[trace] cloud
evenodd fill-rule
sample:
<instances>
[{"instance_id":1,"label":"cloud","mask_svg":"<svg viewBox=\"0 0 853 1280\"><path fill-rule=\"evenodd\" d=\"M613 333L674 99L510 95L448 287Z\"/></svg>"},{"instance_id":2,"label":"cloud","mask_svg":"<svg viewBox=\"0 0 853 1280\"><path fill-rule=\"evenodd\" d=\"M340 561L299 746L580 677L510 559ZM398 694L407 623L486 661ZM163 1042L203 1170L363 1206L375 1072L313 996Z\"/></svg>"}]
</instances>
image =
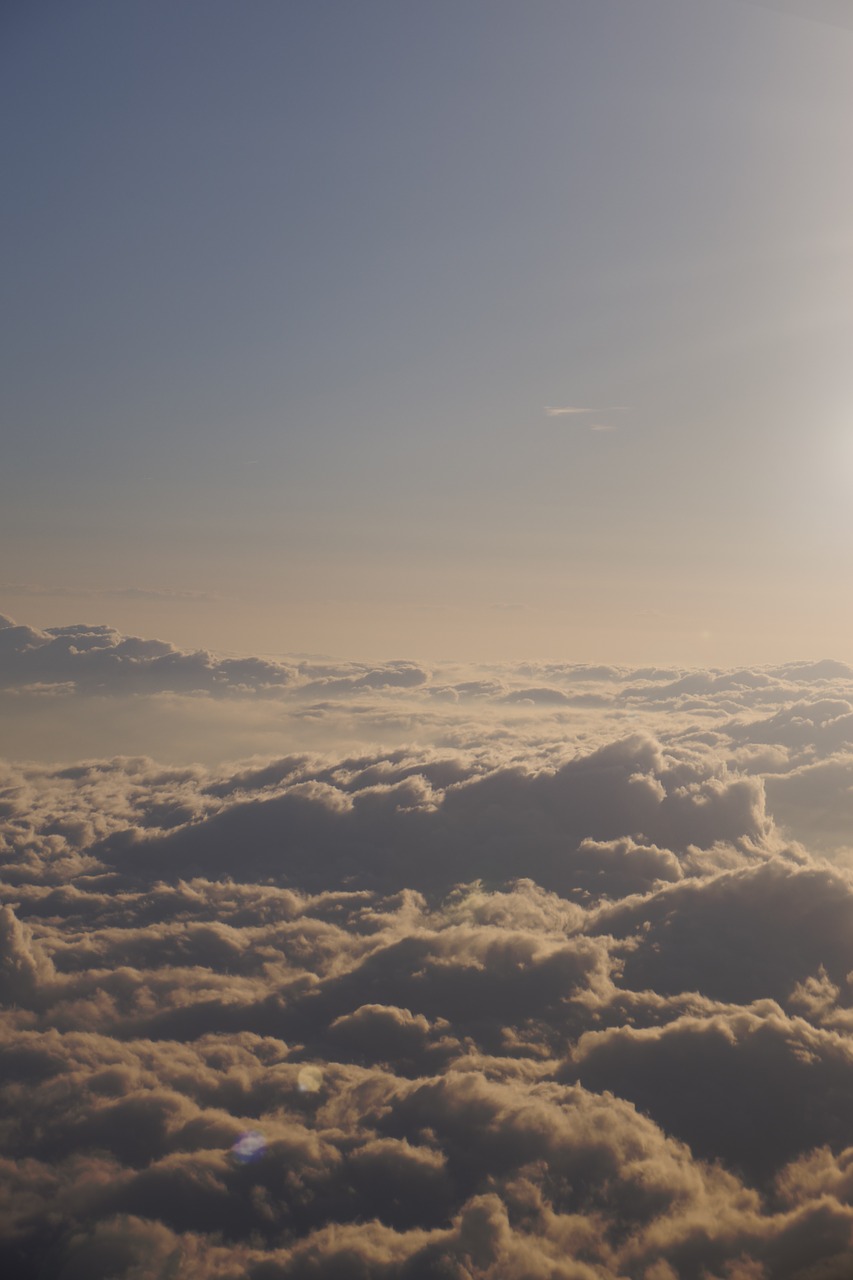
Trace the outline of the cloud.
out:
<instances>
[{"instance_id":1,"label":"cloud","mask_svg":"<svg viewBox=\"0 0 853 1280\"><path fill-rule=\"evenodd\" d=\"M594 408L566 406L561 407L557 406L545 406L544 410L547 416L554 417L580 415L597 412Z\"/></svg>"},{"instance_id":2,"label":"cloud","mask_svg":"<svg viewBox=\"0 0 853 1280\"><path fill-rule=\"evenodd\" d=\"M583 415L625 411L628 406L611 406L604 408L569 406L544 406L544 410L547 416L552 417Z\"/></svg>"},{"instance_id":3,"label":"cloud","mask_svg":"<svg viewBox=\"0 0 853 1280\"><path fill-rule=\"evenodd\" d=\"M0 582L0 591L14 597L87 598L111 598L148 599L190 601L208 601L220 599L219 594L191 589L169 588L156 588L131 586L104 588L82 587L63 585L50 586L34 583Z\"/></svg>"},{"instance_id":4,"label":"cloud","mask_svg":"<svg viewBox=\"0 0 853 1280\"><path fill-rule=\"evenodd\" d=\"M591 414L596 416L626 411L627 406L613 406L602 408L567 406L544 406L545 415L551 418L574 417L588 418ZM596 433L609 433L615 430L615 425L603 419L587 424L587 430Z\"/></svg>"},{"instance_id":5,"label":"cloud","mask_svg":"<svg viewBox=\"0 0 853 1280\"><path fill-rule=\"evenodd\" d=\"M851 784L846 719L853 702L853 672L832 662L708 672L529 663L488 668L294 659L233 661L95 627L19 628L1 630L8 697L34 707L33 678L67 688L60 701L79 725L104 706L138 717L165 696L181 711L224 706L253 733L261 706L328 729L326 745L230 763L165 763L138 755L0 766L0 1268L15 1280L144 1280L191 1274L201 1280L466 1276L483 1280L792 1280L849 1274L853 1242L853 877L844 856ZM391 746L370 739L393 723L423 735ZM330 747L350 724L356 745Z\"/></svg>"},{"instance_id":6,"label":"cloud","mask_svg":"<svg viewBox=\"0 0 853 1280\"><path fill-rule=\"evenodd\" d=\"M357 780L328 773L304 773L273 795L241 796L238 802L163 833L137 826L114 832L93 848L97 857L131 880L154 873L163 878L227 874L235 842L239 841L244 866L253 876L272 875L315 891L339 885L394 891L410 886L431 894L445 892L458 881L482 877L492 884L513 878L521 867L541 885L565 894L594 891L598 871L584 841L610 841L625 837L681 852L727 843L747 856L770 836L760 779L719 776L701 760L668 761L655 741L637 733L549 770L530 772L517 765L459 776L447 787L408 767Z\"/></svg>"},{"instance_id":7,"label":"cloud","mask_svg":"<svg viewBox=\"0 0 853 1280\"><path fill-rule=\"evenodd\" d=\"M853 1105L850 1100L851 1044L844 1038L786 1015L769 1005L698 1016L686 1014L663 1027L637 1028L627 1026L585 1032L562 1075L598 1092L609 1090L632 1101L666 1130L687 1142L694 1154L709 1160L722 1158L729 1167L757 1182L774 1177L787 1162L814 1148L853 1133Z\"/></svg>"},{"instance_id":8,"label":"cloud","mask_svg":"<svg viewBox=\"0 0 853 1280\"><path fill-rule=\"evenodd\" d=\"M123 636L109 627L79 624L42 630L13 624L7 618L0 625L0 688L70 683L77 690L93 693L153 693L162 691L228 693L235 689L257 691L286 684L290 674L285 666L259 658L217 659L205 651L183 652L166 642Z\"/></svg>"}]
</instances>

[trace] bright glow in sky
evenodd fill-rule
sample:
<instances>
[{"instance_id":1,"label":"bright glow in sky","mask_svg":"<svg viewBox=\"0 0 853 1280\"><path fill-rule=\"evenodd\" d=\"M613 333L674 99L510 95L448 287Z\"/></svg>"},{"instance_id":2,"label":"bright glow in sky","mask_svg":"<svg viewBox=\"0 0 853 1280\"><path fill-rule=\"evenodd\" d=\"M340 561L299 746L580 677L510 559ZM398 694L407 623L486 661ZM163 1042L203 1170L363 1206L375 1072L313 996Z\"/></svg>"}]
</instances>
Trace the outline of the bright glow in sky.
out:
<instances>
[{"instance_id":1,"label":"bright glow in sky","mask_svg":"<svg viewBox=\"0 0 853 1280\"><path fill-rule=\"evenodd\" d=\"M215 0L119 5L81 2L72 6L20 6L4 19L0 115L6 196L0 217L9 261L1 347L3 567L0 609L41 626L77 618L188 644L257 652L319 651L345 655L707 663L850 655L853 516L851 341L853 334L853 174L849 162L853 42L838 5L703 0L542 0L534 6L492 0L231 5Z\"/></svg>"}]
</instances>

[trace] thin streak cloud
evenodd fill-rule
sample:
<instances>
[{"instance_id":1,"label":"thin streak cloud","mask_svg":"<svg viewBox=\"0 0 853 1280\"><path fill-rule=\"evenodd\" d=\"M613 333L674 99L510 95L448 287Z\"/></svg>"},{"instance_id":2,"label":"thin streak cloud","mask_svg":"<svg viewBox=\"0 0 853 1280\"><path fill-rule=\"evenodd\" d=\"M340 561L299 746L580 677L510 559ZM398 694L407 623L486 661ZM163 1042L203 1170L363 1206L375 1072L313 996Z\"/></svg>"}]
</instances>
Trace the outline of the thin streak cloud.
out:
<instances>
[{"instance_id":1,"label":"thin streak cloud","mask_svg":"<svg viewBox=\"0 0 853 1280\"><path fill-rule=\"evenodd\" d=\"M553 417L580 415L596 412L594 408L569 406L548 406L544 406L546 416Z\"/></svg>"},{"instance_id":2,"label":"thin streak cloud","mask_svg":"<svg viewBox=\"0 0 853 1280\"><path fill-rule=\"evenodd\" d=\"M12 596L43 597L77 597L173 600L185 602L192 601L207 601L220 599L218 594L194 589L152 588L134 586L101 588L51 585L21 582L1 582L0 591Z\"/></svg>"},{"instance_id":3,"label":"thin streak cloud","mask_svg":"<svg viewBox=\"0 0 853 1280\"><path fill-rule=\"evenodd\" d=\"M627 411L629 406L624 405L600 407L562 406L553 406L547 405L543 407L547 417L556 417L577 416L593 414L601 414Z\"/></svg>"}]
</instances>

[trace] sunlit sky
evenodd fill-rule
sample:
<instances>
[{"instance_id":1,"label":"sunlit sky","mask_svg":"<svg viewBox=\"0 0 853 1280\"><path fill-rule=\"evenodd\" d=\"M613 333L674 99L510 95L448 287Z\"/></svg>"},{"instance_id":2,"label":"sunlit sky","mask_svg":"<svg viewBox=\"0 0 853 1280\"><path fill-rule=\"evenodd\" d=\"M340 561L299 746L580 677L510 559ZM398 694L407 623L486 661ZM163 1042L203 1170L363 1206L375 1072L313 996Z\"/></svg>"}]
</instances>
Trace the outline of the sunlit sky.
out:
<instances>
[{"instance_id":1,"label":"sunlit sky","mask_svg":"<svg viewBox=\"0 0 853 1280\"><path fill-rule=\"evenodd\" d=\"M83 620L234 652L721 663L853 655L853 165L853 32L839 4L728 0L428 0L79 3L8 6L1 23L0 110L5 195L0 213L7 262L2 342L2 611L41 627Z\"/></svg>"}]
</instances>

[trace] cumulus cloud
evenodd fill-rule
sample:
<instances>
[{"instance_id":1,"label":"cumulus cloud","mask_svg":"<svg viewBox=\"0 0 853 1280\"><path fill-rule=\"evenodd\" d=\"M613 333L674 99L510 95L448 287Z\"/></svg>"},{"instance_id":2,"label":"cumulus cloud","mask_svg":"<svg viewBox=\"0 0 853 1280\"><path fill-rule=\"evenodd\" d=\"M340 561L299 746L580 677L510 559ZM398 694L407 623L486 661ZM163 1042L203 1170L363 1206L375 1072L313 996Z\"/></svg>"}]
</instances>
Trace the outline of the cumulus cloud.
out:
<instances>
[{"instance_id":1,"label":"cumulus cloud","mask_svg":"<svg viewBox=\"0 0 853 1280\"><path fill-rule=\"evenodd\" d=\"M16 625L4 618L0 620L0 688L71 684L74 689L86 692L152 693L162 691L224 693L235 689L265 690L287 684L287 668L262 659L217 659L203 651L186 653L165 642L123 636L107 626L73 625L42 630Z\"/></svg>"},{"instance_id":2,"label":"cumulus cloud","mask_svg":"<svg viewBox=\"0 0 853 1280\"><path fill-rule=\"evenodd\" d=\"M216 658L94 627L18 628L0 630L8 696L30 698L33 685L64 687L64 704L82 720L105 700L178 694L187 705L225 703L252 726L258 703L361 728L358 750L303 749L233 764L165 763L134 755L56 763L8 760L0 769L0 1268L14 1280L124 1280L340 1277L495 1280L811 1280L850 1275L853 1247L853 878L846 859L853 671L833 662L710 672L539 664L487 669ZM390 747L370 739L394 717L402 730L424 717L427 736Z\"/></svg>"}]
</instances>

